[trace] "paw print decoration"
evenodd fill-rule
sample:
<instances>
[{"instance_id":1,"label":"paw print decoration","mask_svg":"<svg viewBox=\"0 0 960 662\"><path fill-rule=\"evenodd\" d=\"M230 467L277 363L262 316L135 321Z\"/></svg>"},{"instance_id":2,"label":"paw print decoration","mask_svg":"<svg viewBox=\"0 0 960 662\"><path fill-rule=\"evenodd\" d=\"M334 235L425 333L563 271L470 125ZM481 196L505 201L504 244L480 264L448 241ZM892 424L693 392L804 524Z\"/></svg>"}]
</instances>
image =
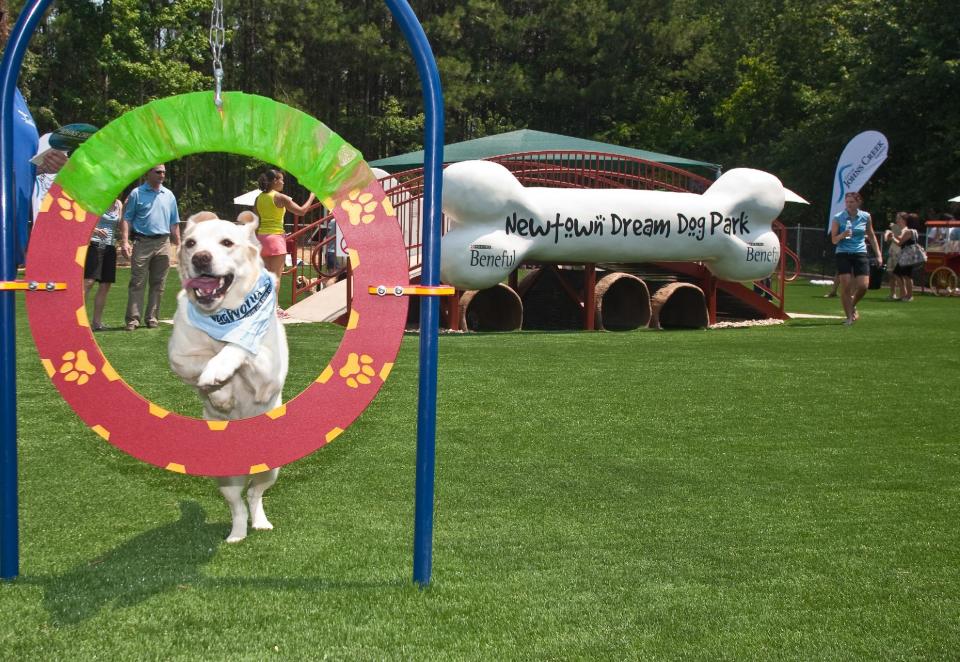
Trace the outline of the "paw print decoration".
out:
<instances>
[{"instance_id":1,"label":"paw print decoration","mask_svg":"<svg viewBox=\"0 0 960 662\"><path fill-rule=\"evenodd\" d=\"M59 373L65 375L64 379L68 382L76 382L77 385L83 385L87 383L92 375L96 373L96 367L91 363L85 350L69 351L62 355L62 364L59 369Z\"/></svg>"},{"instance_id":2,"label":"paw print decoration","mask_svg":"<svg viewBox=\"0 0 960 662\"><path fill-rule=\"evenodd\" d=\"M73 221L81 223L86 221L87 213L76 201L65 192L61 191L59 196L55 197L49 193L42 202L40 208L41 212L46 212L52 208L56 203L57 213L62 220Z\"/></svg>"},{"instance_id":3,"label":"paw print decoration","mask_svg":"<svg viewBox=\"0 0 960 662\"><path fill-rule=\"evenodd\" d=\"M368 224L372 222L375 218L374 212L379 204L373 199L373 195L369 193L360 194L357 190L349 192L348 199L341 203L342 208L347 212L351 225Z\"/></svg>"},{"instance_id":4,"label":"paw print decoration","mask_svg":"<svg viewBox=\"0 0 960 662\"><path fill-rule=\"evenodd\" d=\"M373 367L373 360L371 356L364 354L359 355L352 352L348 356L348 360L339 371L340 377L345 379L348 386L355 389L362 385L366 385L371 383L371 377L375 375L375 371Z\"/></svg>"}]
</instances>

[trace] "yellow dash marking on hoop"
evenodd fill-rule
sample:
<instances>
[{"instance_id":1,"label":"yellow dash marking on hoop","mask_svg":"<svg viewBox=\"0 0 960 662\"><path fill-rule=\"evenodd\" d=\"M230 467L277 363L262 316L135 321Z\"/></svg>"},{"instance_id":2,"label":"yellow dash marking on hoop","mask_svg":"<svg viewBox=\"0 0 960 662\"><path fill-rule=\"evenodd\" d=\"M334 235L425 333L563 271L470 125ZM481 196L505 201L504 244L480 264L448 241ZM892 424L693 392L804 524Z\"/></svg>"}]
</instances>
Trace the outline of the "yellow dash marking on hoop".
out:
<instances>
[{"instance_id":1,"label":"yellow dash marking on hoop","mask_svg":"<svg viewBox=\"0 0 960 662\"><path fill-rule=\"evenodd\" d=\"M345 431L341 428L335 427L328 432L325 436L325 439L327 443L332 441Z\"/></svg>"},{"instance_id":2,"label":"yellow dash marking on hoop","mask_svg":"<svg viewBox=\"0 0 960 662\"><path fill-rule=\"evenodd\" d=\"M110 432L103 427L99 425L91 426L91 429L105 440L109 441L110 436Z\"/></svg>"},{"instance_id":3,"label":"yellow dash marking on hoop","mask_svg":"<svg viewBox=\"0 0 960 662\"><path fill-rule=\"evenodd\" d=\"M149 413L161 419L165 418L170 412L166 410L151 402L149 405Z\"/></svg>"},{"instance_id":4,"label":"yellow dash marking on hoop","mask_svg":"<svg viewBox=\"0 0 960 662\"><path fill-rule=\"evenodd\" d=\"M356 329L359 323L359 314L356 309L352 309L350 313L349 319L345 330L351 330Z\"/></svg>"},{"instance_id":5,"label":"yellow dash marking on hoop","mask_svg":"<svg viewBox=\"0 0 960 662\"><path fill-rule=\"evenodd\" d=\"M274 420L285 415L286 413L286 405L281 405L277 407L267 412L266 411L266 416Z\"/></svg>"},{"instance_id":6,"label":"yellow dash marking on hoop","mask_svg":"<svg viewBox=\"0 0 960 662\"><path fill-rule=\"evenodd\" d=\"M48 377L53 378L56 373L56 369L52 361L48 359L41 359L41 362L44 368L48 375Z\"/></svg>"},{"instance_id":7,"label":"yellow dash marking on hoop","mask_svg":"<svg viewBox=\"0 0 960 662\"><path fill-rule=\"evenodd\" d=\"M270 467L266 464L258 464L250 467L249 474L253 474L265 472L270 470Z\"/></svg>"},{"instance_id":8,"label":"yellow dash marking on hoop","mask_svg":"<svg viewBox=\"0 0 960 662\"><path fill-rule=\"evenodd\" d=\"M324 207L328 209L332 209L336 206L334 200L330 197L326 197L322 202Z\"/></svg>"},{"instance_id":9,"label":"yellow dash marking on hoop","mask_svg":"<svg viewBox=\"0 0 960 662\"><path fill-rule=\"evenodd\" d=\"M383 207L388 216L395 217L395 211L393 206L390 200L385 197L382 202Z\"/></svg>"},{"instance_id":10,"label":"yellow dash marking on hoop","mask_svg":"<svg viewBox=\"0 0 960 662\"><path fill-rule=\"evenodd\" d=\"M178 473L185 474L186 472L185 466L182 464L170 462L165 468L170 471Z\"/></svg>"},{"instance_id":11,"label":"yellow dash marking on hoop","mask_svg":"<svg viewBox=\"0 0 960 662\"><path fill-rule=\"evenodd\" d=\"M226 429L228 425L229 421L225 421L207 420L206 422L210 430L215 431L222 431Z\"/></svg>"},{"instance_id":12,"label":"yellow dash marking on hoop","mask_svg":"<svg viewBox=\"0 0 960 662\"><path fill-rule=\"evenodd\" d=\"M357 269L360 265L360 259L359 254L357 250L348 248L347 250L349 257L350 264L352 269Z\"/></svg>"},{"instance_id":13,"label":"yellow dash marking on hoop","mask_svg":"<svg viewBox=\"0 0 960 662\"><path fill-rule=\"evenodd\" d=\"M86 256L88 248L88 245L85 244L77 248L75 256L75 262L81 267L85 266Z\"/></svg>"},{"instance_id":14,"label":"yellow dash marking on hoop","mask_svg":"<svg viewBox=\"0 0 960 662\"><path fill-rule=\"evenodd\" d=\"M102 372L105 377L111 382L116 381L120 379L119 375L109 362L105 361L102 367Z\"/></svg>"},{"instance_id":15,"label":"yellow dash marking on hoop","mask_svg":"<svg viewBox=\"0 0 960 662\"><path fill-rule=\"evenodd\" d=\"M392 369L395 363L391 362L386 362L382 367L380 371L379 376L382 381L386 381L386 380Z\"/></svg>"},{"instance_id":16,"label":"yellow dash marking on hoop","mask_svg":"<svg viewBox=\"0 0 960 662\"><path fill-rule=\"evenodd\" d=\"M76 314L77 322L79 326L89 328L89 323L86 312L85 307L81 307L77 309Z\"/></svg>"},{"instance_id":17,"label":"yellow dash marking on hoop","mask_svg":"<svg viewBox=\"0 0 960 662\"><path fill-rule=\"evenodd\" d=\"M328 364L321 374L318 377L315 381L323 384L327 382L332 377L334 373L334 369Z\"/></svg>"}]
</instances>

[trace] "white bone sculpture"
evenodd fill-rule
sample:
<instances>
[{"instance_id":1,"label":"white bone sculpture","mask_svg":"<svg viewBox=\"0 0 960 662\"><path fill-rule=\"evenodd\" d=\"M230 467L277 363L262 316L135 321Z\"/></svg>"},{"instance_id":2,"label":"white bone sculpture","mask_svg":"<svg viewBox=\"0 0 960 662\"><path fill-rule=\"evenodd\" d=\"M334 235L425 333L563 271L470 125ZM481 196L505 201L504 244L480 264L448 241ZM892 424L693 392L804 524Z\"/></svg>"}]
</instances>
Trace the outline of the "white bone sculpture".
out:
<instances>
[{"instance_id":1,"label":"white bone sculpture","mask_svg":"<svg viewBox=\"0 0 960 662\"><path fill-rule=\"evenodd\" d=\"M702 194L616 189L592 189L526 188L502 165L487 161L466 161L447 166L443 182L443 209L452 222L441 243L441 280L462 289L482 289L497 284L525 260L553 262L615 262L702 261L718 278L740 282L770 276L780 260L780 243L770 224L781 212L786 199L797 199L774 175L758 170L739 168L724 173Z\"/></svg>"}]
</instances>

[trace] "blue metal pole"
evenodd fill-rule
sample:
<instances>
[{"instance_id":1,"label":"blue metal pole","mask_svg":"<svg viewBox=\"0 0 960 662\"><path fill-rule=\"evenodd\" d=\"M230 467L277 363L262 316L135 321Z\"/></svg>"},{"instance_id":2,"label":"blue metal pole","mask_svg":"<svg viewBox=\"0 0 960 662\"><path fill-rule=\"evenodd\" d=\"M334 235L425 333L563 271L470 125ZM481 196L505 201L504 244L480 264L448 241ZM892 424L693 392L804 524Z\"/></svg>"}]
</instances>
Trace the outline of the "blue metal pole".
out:
<instances>
[{"instance_id":1,"label":"blue metal pole","mask_svg":"<svg viewBox=\"0 0 960 662\"><path fill-rule=\"evenodd\" d=\"M433 286L439 284L441 199L444 129L443 96L436 62L422 26L406 0L385 0L411 47L423 88L425 111L424 208L422 285ZM417 447L416 467L413 580L424 587L430 583L432 564L437 376L438 351L439 299L435 296L426 296L421 302Z\"/></svg>"},{"instance_id":2,"label":"blue metal pole","mask_svg":"<svg viewBox=\"0 0 960 662\"><path fill-rule=\"evenodd\" d=\"M15 348L15 291L0 291L0 579L14 579L19 573L18 487L17 462L17 426ZM14 94L21 65L31 36L51 0L32 0L22 10L8 40L0 69L0 202L0 280L14 280L17 274L14 234L15 223L13 165Z\"/></svg>"}]
</instances>

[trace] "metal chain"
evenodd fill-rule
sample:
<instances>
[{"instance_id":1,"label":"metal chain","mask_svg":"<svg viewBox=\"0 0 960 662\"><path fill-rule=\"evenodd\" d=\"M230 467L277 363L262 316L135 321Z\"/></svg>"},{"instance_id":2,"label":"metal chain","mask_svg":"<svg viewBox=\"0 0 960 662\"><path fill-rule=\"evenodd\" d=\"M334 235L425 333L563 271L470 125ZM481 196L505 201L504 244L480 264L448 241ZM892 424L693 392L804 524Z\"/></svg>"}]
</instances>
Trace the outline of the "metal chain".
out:
<instances>
[{"instance_id":1,"label":"metal chain","mask_svg":"<svg viewBox=\"0 0 960 662\"><path fill-rule=\"evenodd\" d=\"M213 59L213 70L215 81L215 104L218 110L222 111L223 102L221 93L224 74L221 59L221 55L225 40L225 32L223 14L223 0L213 0L213 7L211 15L211 21L209 38Z\"/></svg>"}]
</instances>

